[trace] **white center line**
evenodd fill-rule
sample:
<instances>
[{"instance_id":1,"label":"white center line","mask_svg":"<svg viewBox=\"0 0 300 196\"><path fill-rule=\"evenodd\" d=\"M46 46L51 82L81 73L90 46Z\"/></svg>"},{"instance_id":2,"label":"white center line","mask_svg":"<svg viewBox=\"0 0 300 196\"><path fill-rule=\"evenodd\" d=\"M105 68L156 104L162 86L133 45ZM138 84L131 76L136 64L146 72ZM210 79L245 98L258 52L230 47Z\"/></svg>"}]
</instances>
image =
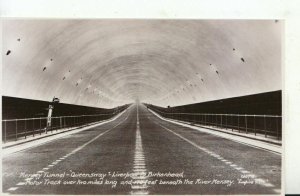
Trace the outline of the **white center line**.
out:
<instances>
[{"instance_id":1,"label":"white center line","mask_svg":"<svg viewBox=\"0 0 300 196\"><path fill-rule=\"evenodd\" d=\"M145 195L149 194L148 189L147 191L148 186L146 185L147 175L146 177L147 171L145 162L145 158L143 150L141 135L140 131L139 114L138 105L137 108L137 114L136 133L135 151L133 163L134 161L133 168L133 174L132 176L133 182L131 186L132 192L131 190L130 194L135 195Z\"/></svg>"}]
</instances>

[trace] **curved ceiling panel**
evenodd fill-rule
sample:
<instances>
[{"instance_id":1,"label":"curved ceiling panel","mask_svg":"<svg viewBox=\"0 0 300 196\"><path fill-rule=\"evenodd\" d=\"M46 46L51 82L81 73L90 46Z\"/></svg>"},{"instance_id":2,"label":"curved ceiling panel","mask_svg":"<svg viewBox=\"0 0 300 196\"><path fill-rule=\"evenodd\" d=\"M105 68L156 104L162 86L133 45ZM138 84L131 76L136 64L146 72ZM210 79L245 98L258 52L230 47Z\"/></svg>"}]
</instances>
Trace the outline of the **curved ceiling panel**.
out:
<instances>
[{"instance_id":1,"label":"curved ceiling panel","mask_svg":"<svg viewBox=\"0 0 300 196\"><path fill-rule=\"evenodd\" d=\"M257 93L281 89L281 21L211 20L4 20L3 25L3 95L45 100L50 100L55 96L60 98L62 102L76 104L103 107L112 107L138 100L145 102L164 106L171 105L178 105Z\"/></svg>"}]
</instances>

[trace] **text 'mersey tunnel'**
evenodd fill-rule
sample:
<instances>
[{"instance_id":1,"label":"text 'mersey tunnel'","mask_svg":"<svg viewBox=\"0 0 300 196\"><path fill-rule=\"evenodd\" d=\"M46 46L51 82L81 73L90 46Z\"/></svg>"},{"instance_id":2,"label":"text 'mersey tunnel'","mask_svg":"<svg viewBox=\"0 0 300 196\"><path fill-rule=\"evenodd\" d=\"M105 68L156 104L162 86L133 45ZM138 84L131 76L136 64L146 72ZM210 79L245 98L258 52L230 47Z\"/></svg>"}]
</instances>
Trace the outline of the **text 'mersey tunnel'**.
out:
<instances>
[{"instance_id":1,"label":"text 'mersey tunnel'","mask_svg":"<svg viewBox=\"0 0 300 196\"><path fill-rule=\"evenodd\" d=\"M281 73L283 20L181 20L117 19L78 20L62 19L4 19L3 23L2 80L2 194L22 195L226 195L280 195L282 191L282 82Z\"/></svg>"}]
</instances>

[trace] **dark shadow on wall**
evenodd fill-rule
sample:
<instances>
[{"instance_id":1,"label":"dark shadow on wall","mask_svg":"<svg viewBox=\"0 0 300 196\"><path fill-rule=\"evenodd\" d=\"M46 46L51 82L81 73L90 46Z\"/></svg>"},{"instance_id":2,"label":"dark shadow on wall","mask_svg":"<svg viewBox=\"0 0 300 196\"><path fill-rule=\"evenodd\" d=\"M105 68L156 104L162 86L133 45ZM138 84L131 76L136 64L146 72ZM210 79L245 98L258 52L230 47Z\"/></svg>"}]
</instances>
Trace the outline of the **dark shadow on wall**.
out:
<instances>
[{"instance_id":1,"label":"dark shadow on wall","mask_svg":"<svg viewBox=\"0 0 300 196\"><path fill-rule=\"evenodd\" d=\"M49 105L51 102L36 100L20 98L4 96L2 96L2 119L13 119L28 118L47 117ZM90 115L107 113L111 113L118 108L109 109L92 107L76 105L63 103L54 104L56 105L53 111L53 116L61 116ZM120 106L119 109L120 109L127 106Z\"/></svg>"},{"instance_id":2,"label":"dark shadow on wall","mask_svg":"<svg viewBox=\"0 0 300 196\"><path fill-rule=\"evenodd\" d=\"M263 93L244 96L230 98L199 103L179 106L173 107L167 107L166 108L155 106L151 106L162 111L169 112L194 113L202 113L225 114L244 114L267 115L282 115L282 92L280 89L279 91L275 91Z\"/></svg>"}]
</instances>

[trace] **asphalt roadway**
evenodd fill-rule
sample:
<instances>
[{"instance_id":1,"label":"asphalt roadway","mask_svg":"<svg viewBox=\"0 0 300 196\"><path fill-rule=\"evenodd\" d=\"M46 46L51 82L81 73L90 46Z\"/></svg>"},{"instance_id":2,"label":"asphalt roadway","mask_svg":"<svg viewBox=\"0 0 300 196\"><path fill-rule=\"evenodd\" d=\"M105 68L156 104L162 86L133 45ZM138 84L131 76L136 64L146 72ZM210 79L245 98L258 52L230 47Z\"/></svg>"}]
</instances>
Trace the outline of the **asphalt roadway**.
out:
<instances>
[{"instance_id":1,"label":"asphalt roadway","mask_svg":"<svg viewBox=\"0 0 300 196\"><path fill-rule=\"evenodd\" d=\"M124 195L133 194L194 194L198 195L209 194L279 194L281 189L281 155L236 142L171 123L160 119L147 110L144 105L132 105L125 113L115 120L92 129L69 135L50 142L21 151L2 158L2 192L12 194L51 194L87 195L120 194Z\"/></svg>"}]
</instances>

